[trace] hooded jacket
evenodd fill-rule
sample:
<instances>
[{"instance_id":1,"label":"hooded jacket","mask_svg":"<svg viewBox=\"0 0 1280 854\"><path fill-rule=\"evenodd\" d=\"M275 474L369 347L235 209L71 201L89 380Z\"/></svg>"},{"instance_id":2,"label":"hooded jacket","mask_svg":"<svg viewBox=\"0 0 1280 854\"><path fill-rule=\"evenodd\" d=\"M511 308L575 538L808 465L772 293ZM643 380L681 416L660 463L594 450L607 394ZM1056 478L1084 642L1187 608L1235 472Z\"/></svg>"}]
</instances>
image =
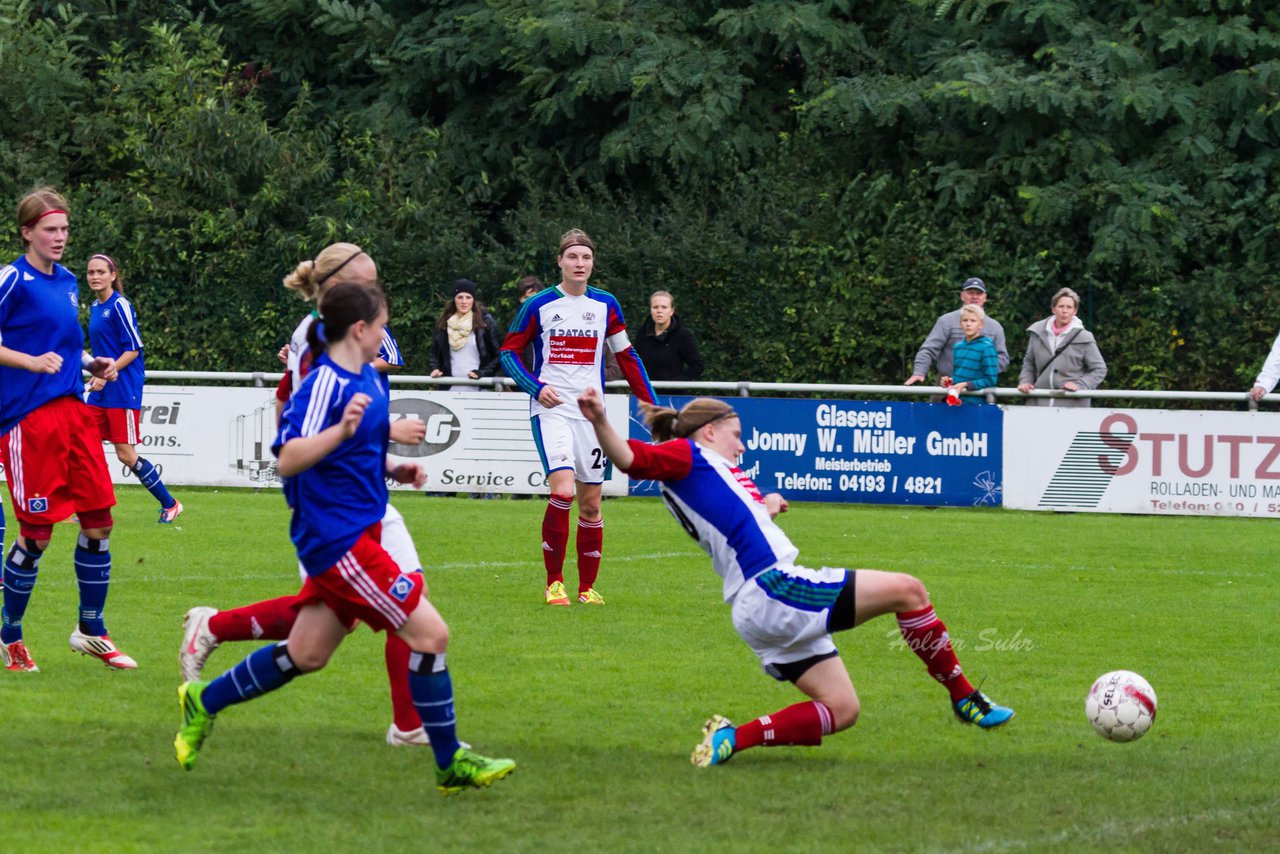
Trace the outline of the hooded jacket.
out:
<instances>
[{"instance_id":1,"label":"hooded jacket","mask_svg":"<svg viewBox=\"0 0 1280 854\"><path fill-rule=\"evenodd\" d=\"M1029 341L1018 384L1031 383L1038 389L1061 389L1065 382L1075 382L1080 389L1097 389L1106 377L1107 367L1092 333L1085 329L1078 317L1073 319L1067 330L1056 337L1051 329L1055 317L1051 316L1028 327ZM1087 407L1091 405L1090 398L1032 398L1027 401L1028 405ZM1063 349L1055 358L1056 349Z\"/></svg>"}]
</instances>

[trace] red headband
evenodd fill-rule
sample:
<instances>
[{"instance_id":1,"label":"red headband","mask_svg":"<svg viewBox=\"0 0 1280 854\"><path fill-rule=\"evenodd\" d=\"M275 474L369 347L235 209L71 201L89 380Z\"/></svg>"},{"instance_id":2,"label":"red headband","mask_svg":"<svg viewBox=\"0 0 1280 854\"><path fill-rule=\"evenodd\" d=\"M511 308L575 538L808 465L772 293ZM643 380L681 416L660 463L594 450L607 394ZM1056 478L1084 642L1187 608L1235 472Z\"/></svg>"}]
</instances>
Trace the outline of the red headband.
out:
<instances>
[{"instance_id":1,"label":"red headband","mask_svg":"<svg viewBox=\"0 0 1280 854\"><path fill-rule=\"evenodd\" d=\"M40 220L47 216L55 214L66 214L67 211L60 209L49 209L35 216L24 223L22 223L22 227L31 227Z\"/></svg>"}]
</instances>

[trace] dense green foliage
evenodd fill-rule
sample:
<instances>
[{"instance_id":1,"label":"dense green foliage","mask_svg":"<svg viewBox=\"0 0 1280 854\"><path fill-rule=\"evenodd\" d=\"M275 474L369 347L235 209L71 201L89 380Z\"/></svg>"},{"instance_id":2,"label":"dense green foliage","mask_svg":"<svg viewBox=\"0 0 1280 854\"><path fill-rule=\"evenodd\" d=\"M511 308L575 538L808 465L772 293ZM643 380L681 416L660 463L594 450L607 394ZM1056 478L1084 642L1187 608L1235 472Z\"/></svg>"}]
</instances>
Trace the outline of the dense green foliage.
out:
<instances>
[{"instance_id":1,"label":"dense green foliage","mask_svg":"<svg viewBox=\"0 0 1280 854\"><path fill-rule=\"evenodd\" d=\"M503 322L513 314L512 282L529 271L552 278L558 233L579 224L598 238L598 283L615 291L637 326L651 289L667 287L704 345L712 378L894 382L908 375L911 356L938 313L955 306L959 281L979 274L993 287L989 309L1009 330L1016 372L1029 322L1047 315L1048 297L1063 284L1077 288L1111 369L1109 387L1238 389L1249 383L1275 330L1280 102L1280 11L1252 0L994 2L990 0L688 2L573 0L139 2L0 0L0 198L15 198L38 181L65 188L74 203L73 269L95 250L120 255L143 320L153 368L265 368L301 309L277 284L293 263L334 238L362 242L380 262L411 371L425 368L426 335L453 277L472 276ZM11 217L0 228L15 248Z\"/></svg>"},{"instance_id":2,"label":"dense green foliage","mask_svg":"<svg viewBox=\"0 0 1280 854\"><path fill-rule=\"evenodd\" d=\"M538 536L541 513L533 502L436 499L398 492L395 500L422 550L432 598L448 622L459 733L483 751L516 759L518 771L494 788L443 799L433 789L429 751L383 744L390 714L381 638L360 627L345 641L324 671L222 713L192 772L179 769L170 746L179 720L177 651L185 609L200 604L226 608L297 591L286 504L275 490L182 490L187 510L174 526L155 525L155 500L137 486L119 488L108 621L114 640L140 663L136 672L112 672L66 648L76 604L72 526L57 526L23 627L40 674L0 672L7 789L0 806L5 851L26 852L386 852L437 850L628 852L1160 852L1273 850L1280 811L1273 772L1280 757L1271 631L1279 591L1274 521L797 504L780 520L808 562L908 570L925 580L969 676L1018 714L1002 731L982 732L954 721L945 692L904 645L891 615L840 635L839 646L863 705L859 723L813 747L757 749L708 770L688 762L703 719L716 712L740 723L799 701L799 691L768 678L734 631L707 558L655 499L622 499L606 503L607 544L599 582L606 607L546 608ZM1130 668L1150 679L1160 702L1154 728L1136 744L1112 744L1096 736L1085 720L1083 697L1098 674ZM205 672L214 677L262 644L228 642L213 653ZM501 531L503 536L444 537L442 531ZM106 789L111 802L91 810L85 801ZM954 542L983 543L981 550L940 547Z\"/></svg>"}]
</instances>

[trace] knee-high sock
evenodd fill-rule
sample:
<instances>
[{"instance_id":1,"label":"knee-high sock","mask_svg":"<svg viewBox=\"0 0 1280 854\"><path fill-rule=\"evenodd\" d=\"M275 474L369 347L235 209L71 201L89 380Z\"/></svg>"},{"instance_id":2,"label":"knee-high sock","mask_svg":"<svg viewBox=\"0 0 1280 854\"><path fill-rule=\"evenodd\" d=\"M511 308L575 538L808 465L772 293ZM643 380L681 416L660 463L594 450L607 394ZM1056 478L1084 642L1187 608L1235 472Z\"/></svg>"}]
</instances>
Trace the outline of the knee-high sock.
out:
<instances>
[{"instance_id":1,"label":"knee-high sock","mask_svg":"<svg viewBox=\"0 0 1280 854\"><path fill-rule=\"evenodd\" d=\"M202 702L208 714L215 715L228 706L246 701L279 688L293 679L299 672L288 651L287 643L283 641L260 648L210 683L202 693Z\"/></svg>"},{"instance_id":2,"label":"knee-high sock","mask_svg":"<svg viewBox=\"0 0 1280 854\"><path fill-rule=\"evenodd\" d=\"M22 622L37 576L39 563L43 553L37 549L28 550L22 546L20 538L14 542L3 564L3 610L0 619L0 642L7 644L22 639Z\"/></svg>"},{"instance_id":3,"label":"knee-high sock","mask_svg":"<svg viewBox=\"0 0 1280 854\"><path fill-rule=\"evenodd\" d=\"M406 642L391 632L386 632L384 655L389 684L394 724L401 731L413 731L421 726L421 720L413 701L413 697L409 685L408 670L411 651Z\"/></svg>"},{"instance_id":4,"label":"knee-high sock","mask_svg":"<svg viewBox=\"0 0 1280 854\"><path fill-rule=\"evenodd\" d=\"M452 764L453 757L460 746L456 734L456 722L451 678L446 666L444 653L435 654L411 652L409 659L409 685L420 720L430 740L432 750L438 767L445 768Z\"/></svg>"},{"instance_id":5,"label":"knee-high sock","mask_svg":"<svg viewBox=\"0 0 1280 854\"><path fill-rule=\"evenodd\" d=\"M573 496L552 494L549 498L544 515L542 526L542 548L548 586L556 581L563 581L563 574L569 527L569 511L572 504Z\"/></svg>"},{"instance_id":6,"label":"knee-high sock","mask_svg":"<svg viewBox=\"0 0 1280 854\"><path fill-rule=\"evenodd\" d=\"M85 634L99 636L106 635L103 613L108 592L111 569L111 558L109 548L109 538L95 539L88 537L82 532L79 536L74 556L74 565L79 591L80 613L79 617L80 629Z\"/></svg>"},{"instance_id":7,"label":"knee-high sock","mask_svg":"<svg viewBox=\"0 0 1280 854\"><path fill-rule=\"evenodd\" d=\"M247 640L285 640L298 616L294 606L297 601L296 594L260 602L234 609L219 612L209 619L209 628L220 643Z\"/></svg>"},{"instance_id":8,"label":"knee-high sock","mask_svg":"<svg viewBox=\"0 0 1280 854\"><path fill-rule=\"evenodd\" d=\"M833 715L825 704L815 701L810 701L790 706L770 715L766 715L736 728L734 750L738 751L757 746L810 745L820 745L824 735L831 734L833 726Z\"/></svg>"},{"instance_id":9,"label":"knee-high sock","mask_svg":"<svg viewBox=\"0 0 1280 854\"><path fill-rule=\"evenodd\" d=\"M602 556L603 534L603 519L598 519L593 522L583 520L580 516L578 523L576 542L579 574L579 592L584 592L593 586L597 578Z\"/></svg>"},{"instance_id":10,"label":"knee-high sock","mask_svg":"<svg viewBox=\"0 0 1280 854\"><path fill-rule=\"evenodd\" d=\"M162 509L167 509L172 507L176 504L176 500L169 492L161 479L160 473L153 464L144 458L138 457L133 466L132 470L138 478L140 483L160 502Z\"/></svg>"},{"instance_id":11,"label":"knee-high sock","mask_svg":"<svg viewBox=\"0 0 1280 854\"><path fill-rule=\"evenodd\" d=\"M945 624L937 618L933 608L930 604L922 609L897 614L900 630L906 642L923 662L931 675L946 687L953 701L961 700L971 694L975 690L964 675L951 643Z\"/></svg>"}]
</instances>

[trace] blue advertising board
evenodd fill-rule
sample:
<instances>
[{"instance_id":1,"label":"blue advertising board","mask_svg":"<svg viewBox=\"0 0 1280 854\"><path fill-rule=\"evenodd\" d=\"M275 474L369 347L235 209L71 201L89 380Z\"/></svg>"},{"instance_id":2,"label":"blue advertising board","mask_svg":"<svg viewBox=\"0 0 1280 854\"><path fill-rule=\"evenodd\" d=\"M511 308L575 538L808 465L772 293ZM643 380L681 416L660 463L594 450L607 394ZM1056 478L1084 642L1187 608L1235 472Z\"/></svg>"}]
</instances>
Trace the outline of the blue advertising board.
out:
<instances>
[{"instance_id":1,"label":"blue advertising board","mask_svg":"<svg viewBox=\"0 0 1280 854\"><path fill-rule=\"evenodd\" d=\"M763 493L778 492L789 500L937 506L997 506L1002 502L1002 409L993 405L948 406L943 403L882 402L751 398L720 398L734 407L742 420L742 441L746 450L739 465ZM650 437L633 402L630 437L648 442ZM654 481L632 481L631 495L657 495ZM661 402L679 408L693 398L674 396Z\"/></svg>"}]
</instances>

